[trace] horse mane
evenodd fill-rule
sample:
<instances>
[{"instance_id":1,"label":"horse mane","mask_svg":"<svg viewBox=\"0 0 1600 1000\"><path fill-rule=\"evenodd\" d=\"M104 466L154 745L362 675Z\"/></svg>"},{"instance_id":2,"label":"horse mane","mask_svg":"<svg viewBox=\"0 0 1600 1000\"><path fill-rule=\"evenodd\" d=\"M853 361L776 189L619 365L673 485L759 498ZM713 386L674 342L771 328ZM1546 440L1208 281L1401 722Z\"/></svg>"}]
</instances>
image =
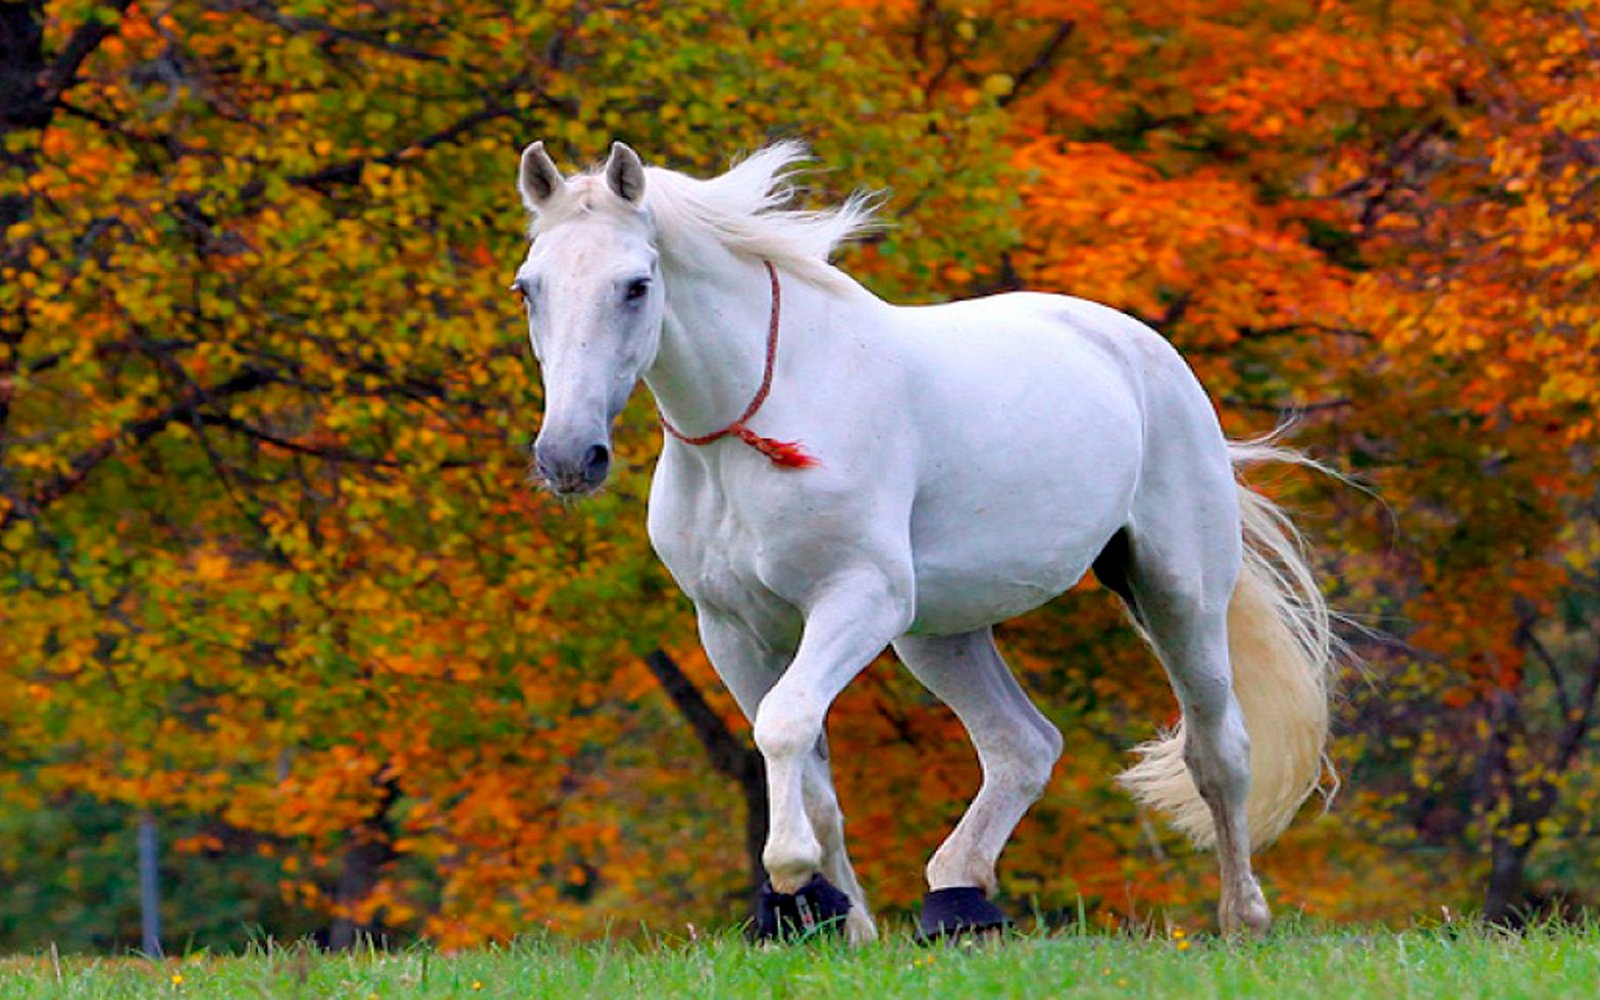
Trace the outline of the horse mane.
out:
<instances>
[{"instance_id":1,"label":"horse mane","mask_svg":"<svg viewBox=\"0 0 1600 1000\"><path fill-rule=\"evenodd\" d=\"M704 180L660 167L647 167L644 203L653 218L665 253L692 261L699 241L711 240L739 256L754 260L767 260L801 278L823 286L849 280L829 265L829 257L839 245L873 228L878 195L858 191L832 209L808 210L791 207L797 193L789 181L810 155L799 141L783 141L764 147L740 161L720 175Z\"/></svg>"}]
</instances>

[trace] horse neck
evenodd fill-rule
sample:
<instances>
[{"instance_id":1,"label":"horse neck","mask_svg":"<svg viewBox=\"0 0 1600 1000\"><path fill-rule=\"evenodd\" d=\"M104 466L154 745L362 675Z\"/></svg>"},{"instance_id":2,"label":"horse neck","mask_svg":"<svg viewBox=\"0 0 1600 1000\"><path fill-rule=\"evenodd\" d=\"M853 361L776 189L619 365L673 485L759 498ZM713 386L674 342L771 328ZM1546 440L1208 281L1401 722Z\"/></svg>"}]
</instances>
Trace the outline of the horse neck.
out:
<instances>
[{"instance_id":1,"label":"horse neck","mask_svg":"<svg viewBox=\"0 0 1600 1000\"><path fill-rule=\"evenodd\" d=\"M740 416L762 383L771 308L771 284L763 265L728 255L715 268L678 269L663 261L666 304L660 347L644 378L664 416L683 433L694 436L721 429ZM785 282L785 293L793 283Z\"/></svg>"}]
</instances>

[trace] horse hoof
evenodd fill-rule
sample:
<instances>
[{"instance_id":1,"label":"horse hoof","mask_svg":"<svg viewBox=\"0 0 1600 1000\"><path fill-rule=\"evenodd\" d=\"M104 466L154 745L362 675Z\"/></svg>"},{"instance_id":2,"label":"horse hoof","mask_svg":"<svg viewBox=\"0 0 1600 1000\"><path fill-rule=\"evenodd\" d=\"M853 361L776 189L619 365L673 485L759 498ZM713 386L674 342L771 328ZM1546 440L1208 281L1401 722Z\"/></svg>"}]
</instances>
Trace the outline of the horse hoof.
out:
<instances>
[{"instance_id":1,"label":"horse hoof","mask_svg":"<svg viewBox=\"0 0 1600 1000\"><path fill-rule=\"evenodd\" d=\"M1223 915L1219 922L1223 936L1227 938L1264 938L1271 932L1273 918L1263 902L1257 906L1241 908L1241 911Z\"/></svg>"},{"instance_id":2,"label":"horse hoof","mask_svg":"<svg viewBox=\"0 0 1600 1000\"><path fill-rule=\"evenodd\" d=\"M824 935L835 935L843 932L846 917L852 907L850 898L818 873L795 893L780 893L773 889L770 881L763 886L757 902L754 931L757 940L802 940Z\"/></svg>"},{"instance_id":3,"label":"horse hoof","mask_svg":"<svg viewBox=\"0 0 1600 1000\"><path fill-rule=\"evenodd\" d=\"M1224 937L1265 937L1270 931L1272 924L1271 912L1260 889L1253 881L1245 890L1231 897L1225 896L1219 907L1219 923Z\"/></svg>"},{"instance_id":4,"label":"horse hoof","mask_svg":"<svg viewBox=\"0 0 1600 1000\"><path fill-rule=\"evenodd\" d=\"M918 925L917 941L924 944L965 937L973 937L1006 931L1011 925L1002 911L986 898L985 890L975 887L952 887L934 890L926 894Z\"/></svg>"}]
</instances>

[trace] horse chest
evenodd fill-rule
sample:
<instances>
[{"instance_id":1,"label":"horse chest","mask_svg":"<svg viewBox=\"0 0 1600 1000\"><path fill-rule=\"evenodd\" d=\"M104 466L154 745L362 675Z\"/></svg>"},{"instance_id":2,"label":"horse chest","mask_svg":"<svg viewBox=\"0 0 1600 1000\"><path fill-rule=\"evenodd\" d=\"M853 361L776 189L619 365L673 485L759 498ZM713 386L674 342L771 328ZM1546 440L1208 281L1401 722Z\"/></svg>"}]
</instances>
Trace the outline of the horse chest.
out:
<instances>
[{"instance_id":1,"label":"horse chest","mask_svg":"<svg viewBox=\"0 0 1600 1000\"><path fill-rule=\"evenodd\" d=\"M659 490L652 499L649 528L652 544L677 583L698 607L742 620L755 633L770 637L799 631L800 614L793 602L776 592L770 584L772 548L782 542L720 492L700 484L701 488L678 489L670 498Z\"/></svg>"},{"instance_id":2,"label":"horse chest","mask_svg":"<svg viewBox=\"0 0 1600 1000\"><path fill-rule=\"evenodd\" d=\"M771 596L761 576L747 532L725 521L714 525L704 525L692 534L673 559L681 569L680 583L691 598L698 603L726 608Z\"/></svg>"}]
</instances>

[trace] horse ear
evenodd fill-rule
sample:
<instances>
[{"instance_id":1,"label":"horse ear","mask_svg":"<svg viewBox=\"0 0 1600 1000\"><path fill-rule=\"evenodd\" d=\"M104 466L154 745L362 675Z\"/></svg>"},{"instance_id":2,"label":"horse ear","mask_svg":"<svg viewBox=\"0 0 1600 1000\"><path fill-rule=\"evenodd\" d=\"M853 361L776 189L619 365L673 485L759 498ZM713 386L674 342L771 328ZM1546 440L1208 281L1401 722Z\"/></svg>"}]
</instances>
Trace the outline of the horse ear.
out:
<instances>
[{"instance_id":1,"label":"horse ear","mask_svg":"<svg viewBox=\"0 0 1600 1000\"><path fill-rule=\"evenodd\" d=\"M543 141L536 141L525 148L522 154L518 182L518 188L524 204L530 212L538 212L559 192L565 189L566 182L545 150Z\"/></svg>"},{"instance_id":2,"label":"horse ear","mask_svg":"<svg viewBox=\"0 0 1600 1000\"><path fill-rule=\"evenodd\" d=\"M605 170L606 180L612 191L624 200L637 204L644 194L645 178L643 165L636 152L623 142L614 142Z\"/></svg>"}]
</instances>

